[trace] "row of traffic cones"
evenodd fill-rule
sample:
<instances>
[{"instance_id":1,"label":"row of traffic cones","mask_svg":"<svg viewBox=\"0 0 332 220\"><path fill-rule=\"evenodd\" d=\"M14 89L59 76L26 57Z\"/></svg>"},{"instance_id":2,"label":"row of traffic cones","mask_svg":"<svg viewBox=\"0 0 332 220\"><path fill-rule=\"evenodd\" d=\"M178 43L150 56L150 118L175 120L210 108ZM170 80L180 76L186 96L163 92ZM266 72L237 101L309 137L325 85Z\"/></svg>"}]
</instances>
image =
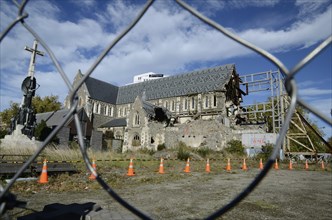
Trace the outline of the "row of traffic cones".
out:
<instances>
[{"instance_id":1,"label":"row of traffic cones","mask_svg":"<svg viewBox=\"0 0 332 220\"><path fill-rule=\"evenodd\" d=\"M245 171L249 169L248 168L246 164L246 159L243 159L243 165L242 163L241 169ZM229 157L228 159L226 169L227 172L230 172L231 170L231 165ZM278 161L276 158L274 165L274 169L276 170L279 170L279 166ZM206 170L206 172L210 172L210 168L209 159L207 159ZM188 172L190 170L189 165L189 158L186 165L185 173L186 172ZM261 158L259 164L259 169L262 170L264 166ZM306 160L305 165L305 170L309 170L308 160ZM292 162L290 159L289 164L289 170L292 170L293 168ZM321 169L324 170L325 170L325 165L323 160L321 163Z\"/></svg>"},{"instance_id":2,"label":"row of traffic cones","mask_svg":"<svg viewBox=\"0 0 332 220\"><path fill-rule=\"evenodd\" d=\"M184 172L189 173L190 171L190 164L189 159L188 157L186 164L186 166ZM229 157L228 159L226 169L227 172L229 172L232 170L231 165ZM246 159L243 159L243 163L241 167L242 170L247 171L248 169L248 168L246 164ZM211 172L209 160L208 158L207 161L205 171L209 173L210 172ZM275 170L279 170L279 166L277 158L275 161L274 168ZM264 166L261 158L259 164L259 169L262 170ZM305 170L309 170L308 160L306 160L305 165ZM291 170L293 169L292 162L290 159L289 166L289 170ZM324 160L321 163L321 167L324 171L325 169ZM164 173L163 167L163 163L161 161L162 172L159 171L159 173Z\"/></svg>"},{"instance_id":3,"label":"row of traffic cones","mask_svg":"<svg viewBox=\"0 0 332 220\"><path fill-rule=\"evenodd\" d=\"M48 183L48 179L47 166L47 160L45 159L44 158L43 165L40 177L38 181L40 183L45 184L43 183ZM88 178L92 180L97 178L96 177L92 172L90 176ZM92 162L92 166L95 171L96 171L96 164L94 159Z\"/></svg>"},{"instance_id":4,"label":"row of traffic cones","mask_svg":"<svg viewBox=\"0 0 332 220\"><path fill-rule=\"evenodd\" d=\"M293 170L293 164L291 160L289 160L289 164L288 168L289 170ZM277 159L276 159L274 167L274 169L278 170L279 168L278 162ZM305 170L309 170L309 166L308 161L307 159L305 162ZM325 165L323 160L321 163L321 169L324 170L325 170ZM261 159L260 162L260 169L263 169L263 165Z\"/></svg>"},{"instance_id":5,"label":"row of traffic cones","mask_svg":"<svg viewBox=\"0 0 332 220\"><path fill-rule=\"evenodd\" d=\"M40 178L38 182L41 183L48 183L47 165L47 161L46 158L43 162L43 165L41 174ZM130 159L129 167L128 169L127 176L135 176L134 166L133 165L133 159ZM159 169L158 173L161 174L165 174L163 162L165 160L161 157ZM188 157L184 171L186 173L190 173L190 160ZM209 159L207 159L205 171L208 173L212 172L211 171L210 166ZM226 171L229 172L232 170L231 165L230 159L228 158L227 162ZM245 171L249 170L246 164L246 159L243 159L243 163L241 169ZM279 169L279 167L277 159L275 161L274 167L275 171ZM92 161L92 166L95 171L96 171L96 163L94 158ZM263 170L263 163L261 158L259 164L259 169ZM96 177L93 173L90 174L89 179L93 180L97 178ZM289 170L293 170L293 164L291 160L289 162ZM308 160L306 160L305 165L305 170L309 170ZM321 167L324 171L325 169L325 165L323 161L321 163Z\"/></svg>"}]
</instances>

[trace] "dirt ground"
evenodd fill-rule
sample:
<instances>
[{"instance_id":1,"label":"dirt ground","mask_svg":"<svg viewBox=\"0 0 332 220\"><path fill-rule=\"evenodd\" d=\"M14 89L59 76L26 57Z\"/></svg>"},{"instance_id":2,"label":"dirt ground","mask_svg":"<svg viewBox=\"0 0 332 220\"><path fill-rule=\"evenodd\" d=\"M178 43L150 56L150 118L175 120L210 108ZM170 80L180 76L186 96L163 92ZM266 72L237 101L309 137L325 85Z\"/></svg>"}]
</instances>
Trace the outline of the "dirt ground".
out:
<instances>
[{"instance_id":1,"label":"dirt ground","mask_svg":"<svg viewBox=\"0 0 332 220\"><path fill-rule=\"evenodd\" d=\"M246 186L258 173L259 169L252 169L246 172L237 169L231 173L222 172L208 173L200 172L180 173L178 178L172 178L172 181L167 181L167 175L173 175L165 173L162 182L149 182L147 176L146 183L138 185L130 184L130 181L143 177L139 175L128 177L128 186L123 186L115 191L127 201L146 213L154 219L202 219L215 210L226 204ZM332 219L332 173L328 171L276 170L271 170L268 175L261 183L249 196L233 209L219 219ZM138 219L117 203L103 190L94 189L81 192L51 192L43 193L39 192L31 195L27 198L19 198L29 200L28 207L41 212L45 204L59 203L64 204L93 202L101 206L103 211L124 213L123 219ZM104 215L103 219L108 218Z\"/></svg>"}]
</instances>

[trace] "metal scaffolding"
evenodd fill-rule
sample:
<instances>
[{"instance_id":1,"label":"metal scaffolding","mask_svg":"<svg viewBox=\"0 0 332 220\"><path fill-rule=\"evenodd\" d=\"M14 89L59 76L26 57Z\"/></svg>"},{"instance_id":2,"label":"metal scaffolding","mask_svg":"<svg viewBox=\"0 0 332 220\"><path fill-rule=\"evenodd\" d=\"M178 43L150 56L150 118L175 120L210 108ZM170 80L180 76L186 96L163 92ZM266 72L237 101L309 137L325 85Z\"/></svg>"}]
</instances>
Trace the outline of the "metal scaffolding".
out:
<instances>
[{"instance_id":1,"label":"metal scaffolding","mask_svg":"<svg viewBox=\"0 0 332 220\"><path fill-rule=\"evenodd\" d=\"M266 101L242 106L242 111L240 114L245 116L248 122L254 124L265 123L269 120L272 120L272 129L268 132L278 133L281 126L283 124L284 108L282 97L285 93L283 87L283 80L281 74L279 70L275 71L271 71L256 73L240 76L241 81L241 89L245 91L246 95L254 93L261 93L265 92L266 96Z\"/></svg>"},{"instance_id":2,"label":"metal scaffolding","mask_svg":"<svg viewBox=\"0 0 332 220\"><path fill-rule=\"evenodd\" d=\"M250 95L254 93L260 93L260 96L264 95L266 101L262 102L256 102L252 104L242 105L238 114L246 120L243 124L264 124L268 125L267 132L276 134L280 132L281 127L284 123L285 113L289 106L289 98L284 87L284 79L279 70L275 71L269 71L256 73L240 76L241 82L240 88L246 95ZM314 155L318 153L311 139L308 134L308 128L313 129L308 121L296 109L291 121L291 125L292 129L288 129L287 134L283 141L282 149L285 154L309 154ZM300 145L306 152L295 152L293 145ZM324 140L317 131L313 131L318 135L325 144Z\"/></svg>"}]
</instances>

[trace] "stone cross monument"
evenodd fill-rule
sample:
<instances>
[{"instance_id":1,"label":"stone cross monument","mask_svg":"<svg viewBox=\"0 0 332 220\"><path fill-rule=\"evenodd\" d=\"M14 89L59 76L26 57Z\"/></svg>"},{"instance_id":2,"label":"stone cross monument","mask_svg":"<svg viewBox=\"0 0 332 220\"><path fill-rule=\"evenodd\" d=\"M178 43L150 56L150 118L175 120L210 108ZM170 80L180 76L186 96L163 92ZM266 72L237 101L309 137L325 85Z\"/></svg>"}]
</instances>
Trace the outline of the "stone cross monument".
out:
<instances>
[{"instance_id":1,"label":"stone cross monument","mask_svg":"<svg viewBox=\"0 0 332 220\"><path fill-rule=\"evenodd\" d=\"M35 121L35 115L32 106L32 99L35 95L36 85L37 85L35 76L34 75L35 64L36 56L37 55L43 56L45 54L42 52L37 50L38 44L39 43L35 40L32 48L26 46L24 49L32 53L31 54L30 63L28 72L28 76L23 81L21 89L23 93L23 96L15 126L18 130L20 128L22 133L26 135L31 139L34 133Z\"/></svg>"},{"instance_id":2,"label":"stone cross monument","mask_svg":"<svg viewBox=\"0 0 332 220\"><path fill-rule=\"evenodd\" d=\"M30 64L29 65L28 76L23 80L21 88L23 95L22 102L21 102L18 115L12 119L11 124L11 135L6 135L4 139L1 140L1 146L6 147L13 148L17 148L21 147L26 148L36 148L37 144L34 140L30 140L33 138L36 119L34 111L32 107L32 99L35 95L35 92L37 88L36 78L34 76L35 63L36 59L36 55L44 56L44 53L38 50L38 42L35 40L32 48L26 46L24 49L31 52Z\"/></svg>"}]
</instances>

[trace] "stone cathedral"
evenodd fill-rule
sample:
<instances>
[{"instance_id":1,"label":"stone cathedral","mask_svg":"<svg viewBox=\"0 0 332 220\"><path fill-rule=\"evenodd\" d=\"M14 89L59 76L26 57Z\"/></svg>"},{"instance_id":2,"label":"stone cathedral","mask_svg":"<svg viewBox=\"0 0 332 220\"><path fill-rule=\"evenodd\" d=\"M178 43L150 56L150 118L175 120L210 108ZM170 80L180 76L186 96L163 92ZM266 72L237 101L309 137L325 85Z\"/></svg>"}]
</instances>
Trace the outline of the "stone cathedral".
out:
<instances>
[{"instance_id":1,"label":"stone cathedral","mask_svg":"<svg viewBox=\"0 0 332 220\"><path fill-rule=\"evenodd\" d=\"M88 126L84 125L81 127L90 127L93 132L82 129L86 139L91 140L96 132L112 133L112 139L120 141L122 151L133 150L144 148L156 150L159 144L163 144L167 147L175 146L177 142L181 141L192 147L206 146L218 149L228 140L226 136L230 133L242 100L243 93L240 89L240 80L234 64L229 64L190 72L122 86L118 86L90 77L84 83L78 92L79 106L88 122ZM74 80L74 85L84 76L79 70ZM65 100L65 107L69 108L69 101Z\"/></svg>"}]
</instances>

